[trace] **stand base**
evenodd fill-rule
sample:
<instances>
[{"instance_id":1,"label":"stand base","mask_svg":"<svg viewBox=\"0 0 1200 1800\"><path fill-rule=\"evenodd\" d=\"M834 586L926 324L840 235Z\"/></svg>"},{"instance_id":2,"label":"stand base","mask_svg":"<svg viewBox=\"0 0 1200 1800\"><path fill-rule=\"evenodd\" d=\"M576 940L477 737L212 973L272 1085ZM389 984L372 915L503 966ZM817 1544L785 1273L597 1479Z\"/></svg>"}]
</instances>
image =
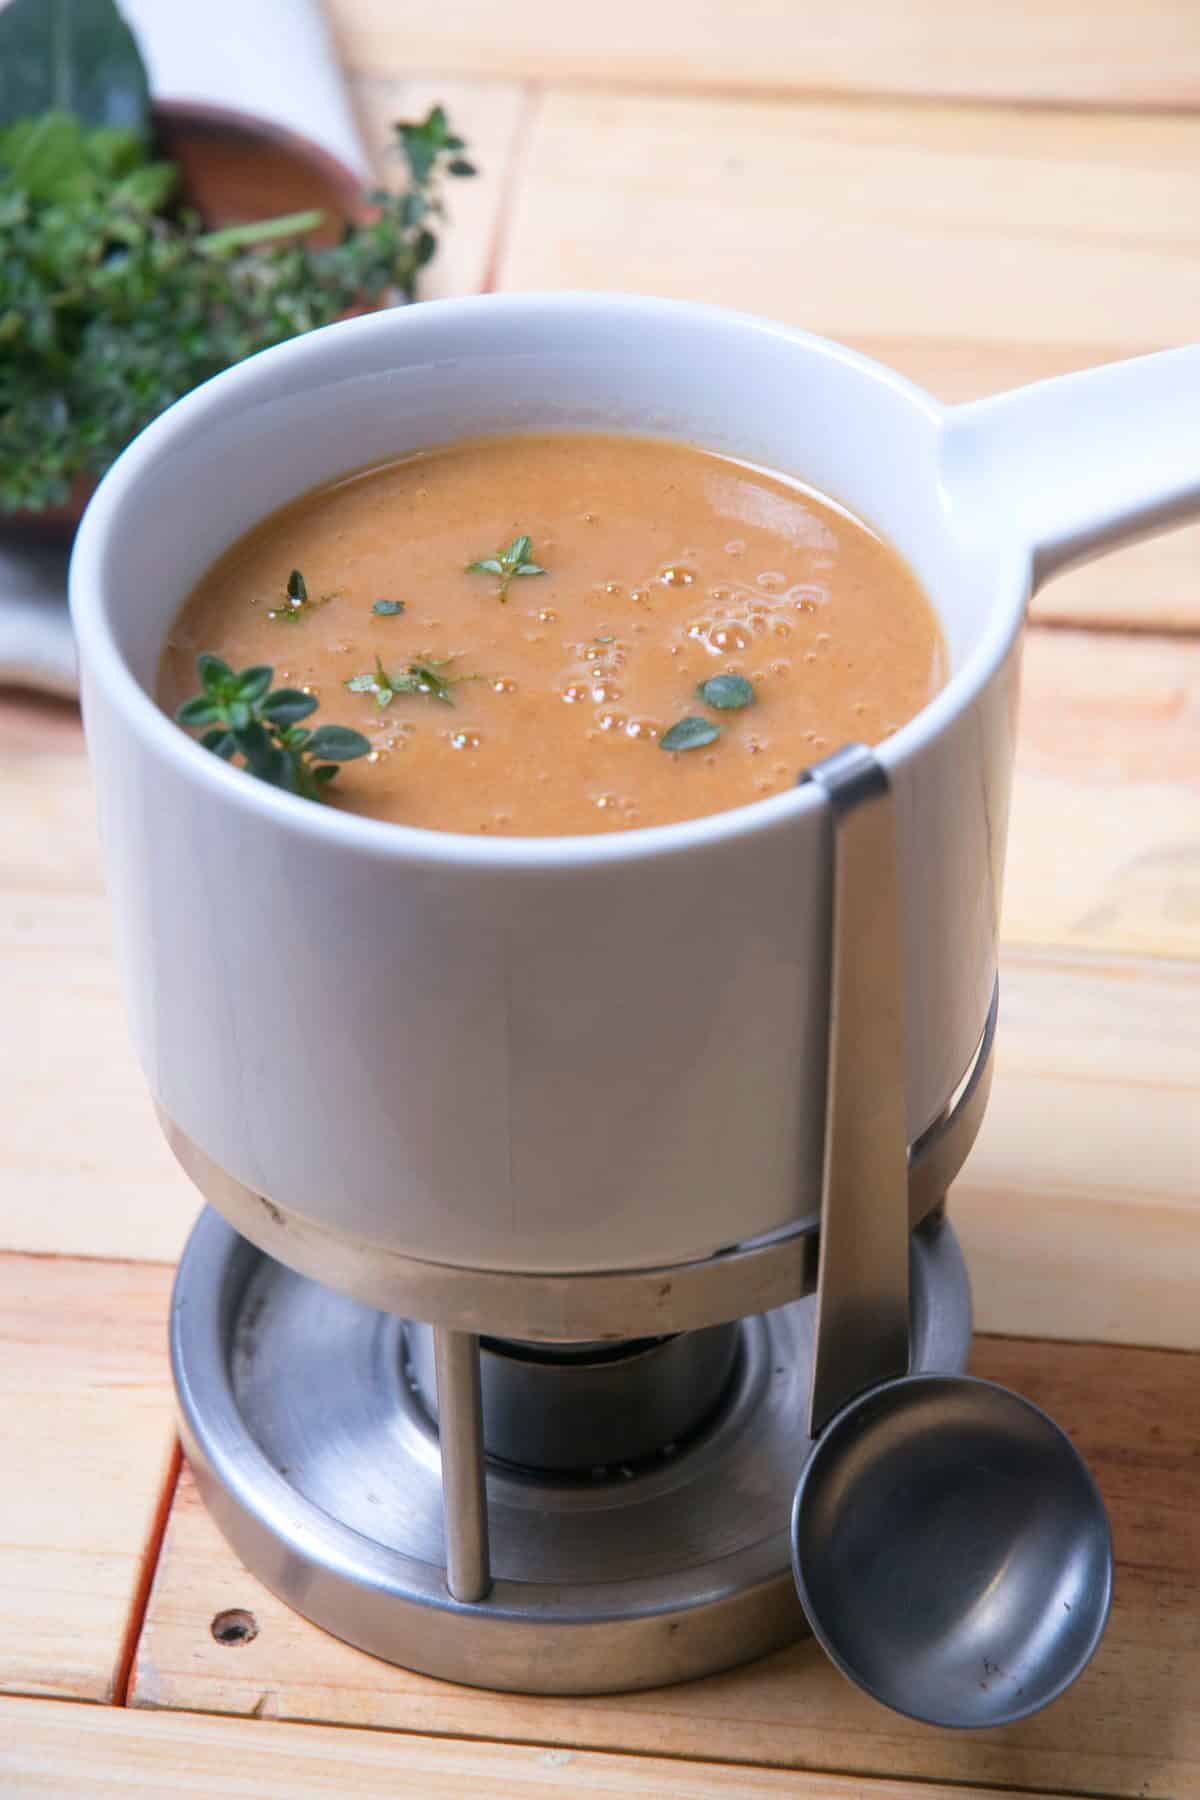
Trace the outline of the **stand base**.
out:
<instances>
[{"instance_id":1,"label":"stand base","mask_svg":"<svg viewBox=\"0 0 1200 1800\"><path fill-rule=\"evenodd\" d=\"M486 1601L461 1605L446 1590L440 1457L436 1434L406 1373L404 1322L287 1270L206 1210L193 1232L179 1267L172 1309L172 1351L184 1443L207 1506L244 1565L289 1605L338 1637L387 1660L428 1674L496 1690L579 1694L633 1690L684 1680L730 1667L794 1640L805 1628L791 1573L789 1523L793 1491L810 1447L805 1431L814 1308L812 1296L741 1322L737 1358L726 1396L692 1439L631 1465L555 1477L489 1464L487 1487L494 1585ZM914 1233L911 1258L914 1370L951 1372L964 1368L970 1339L970 1284L953 1231L942 1221Z\"/></svg>"}]
</instances>

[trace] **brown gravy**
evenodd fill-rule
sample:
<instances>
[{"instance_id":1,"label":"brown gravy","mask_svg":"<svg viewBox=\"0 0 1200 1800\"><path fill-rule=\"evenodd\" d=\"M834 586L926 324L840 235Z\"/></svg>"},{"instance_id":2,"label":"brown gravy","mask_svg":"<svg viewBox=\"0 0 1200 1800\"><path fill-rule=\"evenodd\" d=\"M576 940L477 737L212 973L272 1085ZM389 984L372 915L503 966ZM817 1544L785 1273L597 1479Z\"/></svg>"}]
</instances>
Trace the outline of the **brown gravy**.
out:
<instances>
[{"instance_id":1,"label":"brown gravy","mask_svg":"<svg viewBox=\"0 0 1200 1800\"><path fill-rule=\"evenodd\" d=\"M468 441L352 475L289 504L235 543L200 580L172 628L162 661L157 696L168 711L197 690L195 654L212 650L236 668L270 663L277 685L311 688L321 705L309 723L350 725L372 738L372 756L343 765L329 797L343 808L418 827L502 835L587 833L667 823L736 807L791 787L799 770L850 739L876 744L922 708L946 680L946 655L935 615L907 564L866 526L797 482L679 443L647 438L563 432ZM374 671L376 656L393 680L414 662L442 658L438 676L455 678L446 704L427 691L399 692L383 707L377 693L348 691L345 682ZM546 572L511 576L503 601L499 574L465 570L528 534L527 560ZM709 705L696 688L718 674L745 677L754 699L736 710ZM663 751L661 737L683 718L701 718L720 735L685 751ZM291 569L301 570L310 601L290 617L285 591ZM404 608L380 614L377 601Z\"/></svg>"}]
</instances>

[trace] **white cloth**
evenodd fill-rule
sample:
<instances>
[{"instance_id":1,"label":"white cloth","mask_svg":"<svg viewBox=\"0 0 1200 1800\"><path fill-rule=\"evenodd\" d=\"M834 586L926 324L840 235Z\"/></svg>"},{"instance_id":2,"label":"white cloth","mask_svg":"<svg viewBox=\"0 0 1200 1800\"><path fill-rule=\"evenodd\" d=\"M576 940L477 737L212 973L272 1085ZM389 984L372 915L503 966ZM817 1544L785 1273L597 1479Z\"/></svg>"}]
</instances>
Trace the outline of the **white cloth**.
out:
<instances>
[{"instance_id":1,"label":"white cloth","mask_svg":"<svg viewBox=\"0 0 1200 1800\"><path fill-rule=\"evenodd\" d=\"M68 697L78 692L75 648L66 602L67 550L63 547L0 542L0 684L21 686Z\"/></svg>"}]
</instances>

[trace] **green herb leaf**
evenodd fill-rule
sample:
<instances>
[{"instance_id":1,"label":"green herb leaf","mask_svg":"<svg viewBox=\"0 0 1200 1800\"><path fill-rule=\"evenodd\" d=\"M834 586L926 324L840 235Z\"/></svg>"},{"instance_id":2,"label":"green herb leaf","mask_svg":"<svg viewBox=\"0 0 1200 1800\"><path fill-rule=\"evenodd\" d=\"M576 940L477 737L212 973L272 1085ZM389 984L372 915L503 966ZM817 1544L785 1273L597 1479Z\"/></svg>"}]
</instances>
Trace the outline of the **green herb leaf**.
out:
<instances>
[{"instance_id":1,"label":"green herb leaf","mask_svg":"<svg viewBox=\"0 0 1200 1800\"><path fill-rule=\"evenodd\" d=\"M317 710L319 703L316 697L301 690L292 688L283 688L272 692L267 695L260 708L262 717L272 723L285 726L293 725Z\"/></svg>"},{"instance_id":2,"label":"green herb leaf","mask_svg":"<svg viewBox=\"0 0 1200 1800\"><path fill-rule=\"evenodd\" d=\"M86 193L94 181L85 147L85 132L78 119L63 111L49 111L36 118L19 120L0 135L0 157L11 169L13 178L33 203L49 204L71 199L81 191Z\"/></svg>"},{"instance_id":3,"label":"green herb leaf","mask_svg":"<svg viewBox=\"0 0 1200 1800\"><path fill-rule=\"evenodd\" d=\"M280 607L269 609L267 617L274 622L293 622L306 615L309 610L322 603L310 597L306 581L300 570L292 569L286 582L284 603Z\"/></svg>"},{"instance_id":4,"label":"green herb leaf","mask_svg":"<svg viewBox=\"0 0 1200 1800\"><path fill-rule=\"evenodd\" d=\"M297 723L317 709L317 699L295 688L269 691L273 670L261 664L235 674L222 659L204 652L196 660L204 692L182 703L175 716L185 726L211 725L201 738L201 746L228 761L240 754L247 771L263 781L305 798L319 799L341 763L369 753L370 743L361 733L339 725L324 725L311 732ZM321 759L322 767L313 766L313 757Z\"/></svg>"},{"instance_id":5,"label":"green herb leaf","mask_svg":"<svg viewBox=\"0 0 1200 1800\"><path fill-rule=\"evenodd\" d=\"M453 704L450 688L456 682L474 677L444 676L440 673L441 667L451 659L428 659L412 663L407 671L408 675L416 684L417 690L430 695L442 703Z\"/></svg>"},{"instance_id":6,"label":"green herb leaf","mask_svg":"<svg viewBox=\"0 0 1200 1800\"><path fill-rule=\"evenodd\" d=\"M382 599L377 599L372 606L372 612L377 615L387 617L393 616L403 613L405 609L405 602L401 601Z\"/></svg>"},{"instance_id":7,"label":"green herb leaf","mask_svg":"<svg viewBox=\"0 0 1200 1800\"><path fill-rule=\"evenodd\" d=\"M306 747L309 753L331 762L342 762L355 759L369 753L371 746L369 740L361 733L350 728L336 725L322 725L314 731Z\"/></svg>"},{"instance_id":8,"label":"green herb leaf","mask_svg":"<svg viewBox=\"0 0 1200 1800\"><path fill-rule=\"evenodd\" d=\"M265 220L256 220L208 232L195 239L195 248L211 256L226 256L237 250L289 238L305 236L318 229L325 223L326 214L317 208Z\"/></svg>"},{"instance_id":9,"label":"green herb leaf","mask_svg":"<svg viewBox=\"0 0 1200 1800\"><path fill-rule=\"evenodd\" d=\"M160 212L171 198L178 184L179 177L176 165L166 162L144 164L135 168L123 178L113 195L113 207L148 216Z\"/></svg>"},{"instance_id":10,"label":"green herb leaf","mask_svg":"<svg viewBox=\"0 0 1200 1800\"><path fill-rule=\"evenodd\" d=\"M251 715L239 717L242 713L249 714L238 702L230 711L230 726L238 749L251 764L266 758L273 747L273 741L263 724Z\"/></svg>"},{"instance_id":11,"label":"green herb leaf","mask_svg":"<svg viewBox=\"0 0 1200 1800\"><path fill-rule=\"evenodd\" d=\"M703 747L713 743L720 735L720 727L712 722L699 716L692 715L684 718L672 725L659 740L660 749L672 752L681 752Z\"/></svg>"},{"instance_id":12,"label":"green herb leaf","mask_svg":"<svg viewBox=\"0 0 1200 1800\"><path fill-rule=\"evenodd\" d=\"M0 124L57 110L72 114L86 126L118 126L149 135L150 96L146 72L134 38L112 0L14 0L0 11Z\"/></svg>"},{"instance_id":13,"label":"green herb leaf","mask_svg":"<svg viewBox=\"0 0 1200 1800\"><path fill-rule=\"evenodd\" d=\"M697 693L706 704L718 710L739 710L753 703L756 697L751 682L744 677L734 674L721 674L710 678L698 686Z\"/></svg>"},{"instance_id":14,"label":"green herb leaf","mask_svg":"<svg viewBox=\"0 0 1200 1800\"><path fill-rule=\"evenodd\" d=\"M220 695L226 690L232 688L235 678L231 667L217 656L209 653L203 653L197 657L197 670L204 688L209 694Z\"/></svg>"},{"instance_id":15,"label":"green herb leaf","mask_svg":"<svg viewBox=\"0 0 1200 1800\"><path fill-rule=\"evenodd\" d=\"M238 699L252 703L262 699L270 687L273 671L270 666L258 665L241 672L236 679L236 690Z\"/></svg>"},{"instance_id":16,"label":"green herb leaf","mask_svg":"<svg viewBox=\"0 0 1200 1800\"><path fill-rule=\"evenodd\" d=\"M177 722L187 727L195 727L214 724L220 716L218 705L206 694L202 694L182 703L177 710L175 716Z\"/></svg>"},{"instance_id":17,"label":"green herb leaf","mask_svg":"<svg viewBox=\"0 0 1200 1800\"><path fill-rule=\"evenodd\" d=\"M510 583L516 576L534 576L548 573L543 567L531 560L532 542L529 534L520 534L510 544L490 557L475 560L466 565L466 572L495 574L499 579L499 597L502 602L506 600Z\"/></svg>"},{"instance_id":18,"label":"green herb leaf","mask_svg":"<svg viewBox=\"0 0 1200 1800\"><path fill-rule=\"evenodd\" d=\"M347 680L345 684L349 691L373 693L380 709L386 708L394 697L397 690L395 679L388 676L377 653L375 660L375 669L373 673L361 674Z\"/></svg>"},{"instance_id":19,"label":"green herb leaf","mask_svg":"<svg viewBox=\"0 0 1200 1800\"><path fill-rule=\"evenodd\" d=\"M420 189L413 187L403 197L400 207L401 222L407 229L417 226L425 216L429 208L425 195ZM386 193L382 193L379 198L386 199Z\"/></svg>"}]
</instances>

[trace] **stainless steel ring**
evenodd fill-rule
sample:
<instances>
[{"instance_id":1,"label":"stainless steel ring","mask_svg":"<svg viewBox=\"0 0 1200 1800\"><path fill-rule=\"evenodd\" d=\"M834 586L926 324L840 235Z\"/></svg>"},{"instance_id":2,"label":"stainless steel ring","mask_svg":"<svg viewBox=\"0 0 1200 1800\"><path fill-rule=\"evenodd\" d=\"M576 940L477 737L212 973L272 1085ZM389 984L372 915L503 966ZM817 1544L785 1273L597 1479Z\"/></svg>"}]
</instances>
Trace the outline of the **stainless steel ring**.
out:
<instances>
[{"instance_id":1,"label":"stainless steel ring","mask_svg":"<svg viewBox=\"0 0 1200 1800\"><path fill-rule=\"evenodd\" d=\"M243 1564L289 1605L345 1641L409 1668L494 1689L567 1694L627 1690L687 1679L734 1665L795 1639L805 1629L790 1566L790 1500L810 1447L804 1428L814 1310L811 1298L742 1323L733 1379L717 1413L690 1441L636 1469L607 1471L603 1479L551 1478L489 1463L486 1481L491 1583L483 1600L457 1601L448 1590L449 1565L472 1548L457 1494L444 1496L437 1433L404 1374L405 1321L372 1311L263 1257L214 1213L203 1213L179 1264L171 1314L171 1352L185 1448L205 1504ZM965 1366L971 1330L969 1286L961 1253L949 1223L924 1227L912 1239L913 1355L917 1369L954 1371Z\"/></svg>"},{"instance_id":2,"label":"stainless steel ring","mask_svg":"<svg viewBox=\"0 0 1200 1800\"><path fill-rule=\"evenodd\" d=\"M464 1268L412 1258L374 1243L354 1241L288 1209L237 1181L212 1160L160 1109L160 1122L174 1155L208 1202L245 1238L282 1264L377 1309L461 1332L552 1342L605 1341L664 1335L768 1312L815 1290L819 1221L814 1214L769 1235L678 1266L581 1273L530 1273ZM941 1205L976 1138L990 1093L999 986L995 987L978 1049L945 1111L909 1150L910 1217L914 1227Z\"/></svg>"}]
</instances>

